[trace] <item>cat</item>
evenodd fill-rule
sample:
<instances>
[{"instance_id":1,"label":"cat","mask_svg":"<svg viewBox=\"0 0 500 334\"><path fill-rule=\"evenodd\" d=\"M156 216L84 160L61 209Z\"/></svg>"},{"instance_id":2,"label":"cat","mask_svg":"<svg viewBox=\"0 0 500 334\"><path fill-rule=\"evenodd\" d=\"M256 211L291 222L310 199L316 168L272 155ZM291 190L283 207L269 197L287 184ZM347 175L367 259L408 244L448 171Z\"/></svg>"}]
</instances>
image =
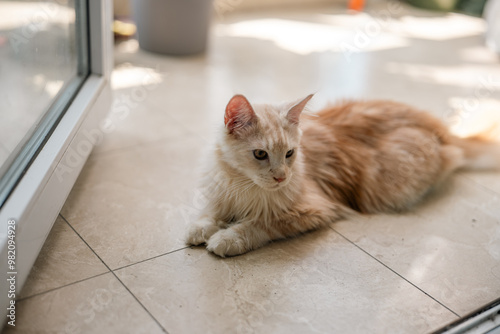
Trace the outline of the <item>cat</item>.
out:
<instances>
[{"instance_id":1,"label":"cat","mask_svg":"<svg viewBox=\"0 0 500 334\"><path fill-rule=\"evenodd\" d=\"M440 120L427 113L401 103L386 101L344 102L324 109L315 115L303 112L313 94L295 103L253 105L242 95L235 95L227 104L224 121L203 185L206 190L207 204L199 219L188 228L186 241L188 245L206 244L207 250L222 257L239 255L262 246L273 240L290 237L319 228L355 213L397 212L414 206L434 187L459 168L473 168L486 169L500 167L500 147L479 137L461 138L454 136Z\"/></svg>"}]
</instances>

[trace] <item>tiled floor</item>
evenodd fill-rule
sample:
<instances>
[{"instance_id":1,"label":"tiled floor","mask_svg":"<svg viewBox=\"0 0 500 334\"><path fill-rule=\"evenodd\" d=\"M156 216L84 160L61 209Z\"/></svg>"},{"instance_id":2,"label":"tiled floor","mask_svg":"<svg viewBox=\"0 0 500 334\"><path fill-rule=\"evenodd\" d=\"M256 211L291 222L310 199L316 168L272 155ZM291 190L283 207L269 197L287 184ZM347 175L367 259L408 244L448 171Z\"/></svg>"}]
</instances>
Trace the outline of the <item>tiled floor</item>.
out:
<instances>
[{"instance_id":1,"label":"tiled floor","mask_svg":"<svg viewBox=\"0 0 500 334\"><path fill-rule=\"evenodd\" d=\"M113 80L115 102L110 117L111 131L91 156L51 232L19 300L17 327L5 329L6 333L421 333L433 331L500 296L500 173L459 173L410 213L370 216L335 223L329 228L291 240L277 242L242 256L222 260L200 248L186 248L182 240L187 223L195 218L199 203L196 189L197 171L210 142L215 122L221 122L226 101L235 93L245 93L251 101L286 101L317 92L312 109L339 98L391 98L425 108L458 127L468 126L484 118L500 96L500 70L497 57L483 47L481 20L454 14L445 15L413 10L383 4L371 13L354 16L327 7L291 10L224 14L213 28L208 54L178 59L139 51L135 40L116 45L116 68ZM351 54L347 45L360 50Z\"/></svg>"}]
</instances>

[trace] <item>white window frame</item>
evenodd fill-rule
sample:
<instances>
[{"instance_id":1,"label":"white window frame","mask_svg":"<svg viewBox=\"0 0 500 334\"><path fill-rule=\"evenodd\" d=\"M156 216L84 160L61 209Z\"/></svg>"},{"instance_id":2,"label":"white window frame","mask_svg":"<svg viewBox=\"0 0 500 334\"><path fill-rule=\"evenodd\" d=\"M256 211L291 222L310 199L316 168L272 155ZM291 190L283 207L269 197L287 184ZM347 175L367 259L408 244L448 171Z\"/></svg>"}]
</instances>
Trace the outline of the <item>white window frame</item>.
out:
<instances>
[{"instance_id":1,"label":"white window frame","mask_svg":"<svg viewBox=\"0 0 500 334\"><path fill-rule=\"evenodd\" d=\"M112 2L108 0L88 0L88 6L90 73L57 126L31 165L0 210L0 266L3 277L8 277L9 269L7 263L8 248L7 227L9 220L14 220L16 224L15 236L16 266L15 295L18 297L31 269L58 215L93 147L103 133L101 122L111 107L111 98L110 77L113 65L112 22ZM5 278L0 281L0 306L3 318L9 320L6 316L8 306L12 298L8 298L9 284Z\"/></svg>"}]
</instances>

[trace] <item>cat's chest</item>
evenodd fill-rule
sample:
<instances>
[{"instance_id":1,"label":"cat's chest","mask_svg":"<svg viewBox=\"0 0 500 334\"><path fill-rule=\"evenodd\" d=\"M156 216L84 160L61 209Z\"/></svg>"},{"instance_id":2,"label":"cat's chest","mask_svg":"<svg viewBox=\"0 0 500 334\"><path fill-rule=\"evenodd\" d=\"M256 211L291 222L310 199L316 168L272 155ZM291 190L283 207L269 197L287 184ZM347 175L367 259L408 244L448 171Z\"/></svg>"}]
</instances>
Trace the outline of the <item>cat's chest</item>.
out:
<instances>
[{"instance_id":1,"label":"cat's chest","mask_svg":"<svg viewBox=\"0 0 500 334\"><path fill-rule=\"evenodd\" d=\"M222 201L216 201L221 203L218 211L221 213L222 219L231 222L272 220L281 213L288 210L290 205L290 201L284 198L283 194L276 192L269 193L257 188L243 191L236 191L232 194Z\"/></svg>"}]
</instances>

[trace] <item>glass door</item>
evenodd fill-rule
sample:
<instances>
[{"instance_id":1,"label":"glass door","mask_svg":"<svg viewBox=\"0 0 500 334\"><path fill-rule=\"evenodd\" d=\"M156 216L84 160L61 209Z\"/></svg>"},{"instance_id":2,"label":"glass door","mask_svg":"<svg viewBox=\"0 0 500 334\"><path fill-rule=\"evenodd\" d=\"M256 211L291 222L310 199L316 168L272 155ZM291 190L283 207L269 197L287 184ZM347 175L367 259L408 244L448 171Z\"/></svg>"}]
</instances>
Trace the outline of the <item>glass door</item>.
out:
<instances>
[{"instance_id":1,"label":"glass door","mask_svg":"<svg viewBox=\"0 0 500 334\"><path fill-rule=\"evenodd\" d=\"M75 95L89 73L89 62L87 4L85 0L8 0L0 0L0 209L59 121Z\"/></svg>"}]
</instances>

